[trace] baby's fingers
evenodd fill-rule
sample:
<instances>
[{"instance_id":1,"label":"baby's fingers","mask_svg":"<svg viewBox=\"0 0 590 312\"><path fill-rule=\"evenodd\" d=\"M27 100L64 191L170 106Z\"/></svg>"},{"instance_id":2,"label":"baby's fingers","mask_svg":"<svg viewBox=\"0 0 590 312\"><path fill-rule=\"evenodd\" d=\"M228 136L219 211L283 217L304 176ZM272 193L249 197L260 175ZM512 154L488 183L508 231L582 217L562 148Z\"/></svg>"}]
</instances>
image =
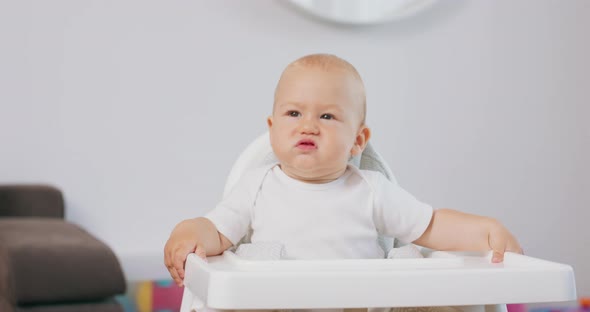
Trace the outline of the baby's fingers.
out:
<instances>
[{"instance_id":1,"label":"baby's fingers","mask_svg":"<svg viewBox=\"0 0 590 312\"><path fill-rule=\"evenodd\" d=\"M187 256L190 252L191 251L187 251L181 250L183 251L178 251L174 253L172 265L174 269L177 273L179 278L182 279L184 278L184 264Z\"/></svg>"},{"instance_id":2,"label":"baby's fingers","mask_svg":"<svg viewBox=\"0 0 590 312\"><path fill-rule=\"evenodd\" d=\"M201 246L197 246L197 248L195 250L195 254L207 262L206 253L205 249Z\"/></svg>"},{"instance_id":3,"label":"baby's fingers","mask_svg":"<svg viewBox=\"0 0 590 312\"><path fill-rule=\"evenodd\" d=\"M489 242L490 250L491 248L493 252L492 255L492 263L499 263L503 262L504 258L504 254L506 250L507 244L508 243L505 237L503 236L490 235Z\"/></svg>"},{"instance_id":4,"label":"baby's fingers","mask_svg":"<svg viewBox=\"0 0 590 312\"><path fill-rule=\"evenodd\" d=\"M173 257L173 252L166 250L165 253L165 265L170 275L173 279L176 284L179 285L183 282L179 275L175 267L174 268Z\"/></svg>"},{"instance_id":5,"label":"baby's fingers","mask_svg":"<svg viewBox=\"0 0 590 312\"><path fill-rule=\"evenodd\" d=\"M488 240L490 249L493 250L492 263L499 263L504 261L505 252L523 253L522 249L520 245L512 233L505 228L502 224L496 222L492 227L488 235Z\"/></svg>"},{"instance_id":6,"label":"baby's fingers","mask_svg":"<svg viewBox=\"0 0 590 312\"><path fill-rule=\"evenodd\" d=\"M174 281L178 286L182 286L182 283L183 279L181 278L180 277L175 267L171 266L167 267L170 274Z\"/></svg>"},{"instance_id":7,"label":"baby's fingers","mask_svg":"<svg viewBox=\"0 0 590 312\"><path fill-rule=\"evenodd\" d=\"M523 250L517 241L512 236L507 242L501 243L497 246L496 247L492 247L493 249L492 263L498 263L503 262L505 252L512 252L516 253L523 254Z\"/></svg>"},{"instance_id":8,"label":"baby's fingers","mask_svg":"<svg viewBox=\"0 0 590 312\"><path fill-rule=\"evenodd\" d=\"M512 238L508 243L506 249L506 251L520 254L524 254L524 253L523 249L515 238Z\"/></svg>"},{"instance_id":9,"label":"baby's fingers","mask_svg":"<svg viewBox=\"0 0 590 312\"><path fill-rule=\"evenodd\" d=\"M191 244L186 243L180 245L173 249L173 251L170 256L171 261L171 265L177 275L172 277L175 278L176 283L180 286L182 286L182 281L184 278L184 267L186 259L189 253L194 252L196 247Z\"/></svg>"},{"instance_id":10,"label":"baby's fingers","mask_svg":"<svg viewBox=\"0 0 590 312\"><path fill-rule=\"evenodd\" d=\"M183 286L183 281L185 277L185 270L184 268L188 254L193 252L206 261L206 255L205 250L202 246L197 246L194 251L192 248L188 250L181 250L177 251L174 255L173 266L173 271L171 271L171 275L172 275L176 283L181 287Z\"/></svg>"},{"instance_id":11,"label":"baby's fingers","mask_svg":"<svg viewBox=\"0 0 590 312\"><path fill-rule=\"evenodd\" d=\"M492 261L492 263L499 263L503 262L504 258L504 250L497 249L499 250L493 250Z\"/></svg>"}]
</instances>

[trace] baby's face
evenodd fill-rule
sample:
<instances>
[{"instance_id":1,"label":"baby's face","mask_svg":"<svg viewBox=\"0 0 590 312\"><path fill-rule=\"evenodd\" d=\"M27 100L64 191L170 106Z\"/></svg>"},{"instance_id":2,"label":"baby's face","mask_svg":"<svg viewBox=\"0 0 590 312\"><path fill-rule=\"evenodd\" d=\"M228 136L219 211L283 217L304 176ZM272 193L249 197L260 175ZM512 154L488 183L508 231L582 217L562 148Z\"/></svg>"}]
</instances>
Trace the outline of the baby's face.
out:
<instances>
[{"instance_id":1,"label":"baby's face","mask_svg":"<svg viewBox=\"0 0 590 312\"><path fill-rule=\"evenodd\" d=\"M272 116L268 118L268 122L272 147L281 164L281 168L287 175L306 182L321 183L336 179L345 171L349 158L361 152L365 144L364 138L359 145L359 134L367 134L363 122L363 91L359 81L343 70L325 70L312 67L294 66L283 74L275 95L275 105Z\"/></svg>"}]
</instances>

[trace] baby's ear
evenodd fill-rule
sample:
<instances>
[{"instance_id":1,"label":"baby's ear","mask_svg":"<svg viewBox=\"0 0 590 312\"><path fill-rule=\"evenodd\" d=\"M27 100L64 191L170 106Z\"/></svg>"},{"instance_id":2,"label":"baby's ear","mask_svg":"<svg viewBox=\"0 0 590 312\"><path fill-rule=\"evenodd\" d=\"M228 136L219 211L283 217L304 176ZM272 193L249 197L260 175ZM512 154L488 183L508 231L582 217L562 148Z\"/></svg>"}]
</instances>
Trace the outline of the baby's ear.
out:
<instances>
[{"instance_id":1,"label":"baby's ear","mask_svg":"<svg viewBox=\"0 0 590 312\"><path fill-rule=\"evenodd\" d=\"M363 125L359 130L355 139L355 142L352 148L351 153L352 156L356 156L362 153L366 146L371 136L371 132L369 128Z\"/></svg>"},{"instance_id":2,"label":"baby's ear","mask_svg":"<svg viewBox=\"0 0 590 312\"><path fill-rule=\"evenodd\" d=\"M273 122L272 116L269 116L267 119L267 123L269 130L272 126Z\"/></svg>"}]
</instances>

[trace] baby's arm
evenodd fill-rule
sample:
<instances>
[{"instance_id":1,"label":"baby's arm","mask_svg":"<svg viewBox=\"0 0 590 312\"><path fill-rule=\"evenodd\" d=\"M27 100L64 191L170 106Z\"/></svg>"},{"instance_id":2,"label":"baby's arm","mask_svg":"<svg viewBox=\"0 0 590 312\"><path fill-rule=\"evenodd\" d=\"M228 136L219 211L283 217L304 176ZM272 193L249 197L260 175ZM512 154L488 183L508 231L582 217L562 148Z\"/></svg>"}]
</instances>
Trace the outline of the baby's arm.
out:
<instances>
[{"instance_id":1,"label":"baby's arm","mask_svg":"<svg viewBox=\"0 0 590 312\"><path fill-rule=\"evenodd\" d=\"M469 214L449 209L440 209L434 211L430 224L424 233L414 243L418 245L437 250L459 250L468 251L493 250L492 262L502 262L506 251L522 253L522 249L515 238L501 223L494 219L486 217Z\"/></svg>"},{"instance_id":2,"label":"baby's arm","mask_svg":"<svg viewBox=\"0 0 590 312\"><path fill-rule=\"evenodd\" d=\"M208 256L218 255L233 245L225 236L218 232L214 224L208 218L199 217L199 218L184 220L177 225L172 232L165 246L164 253L165 259L165 264L169 271L171 276L178 285L182 287L182 282L184 278L184 264L188 254L194 252L200 257L205 259Z\"/></svg>"}]
</instances>

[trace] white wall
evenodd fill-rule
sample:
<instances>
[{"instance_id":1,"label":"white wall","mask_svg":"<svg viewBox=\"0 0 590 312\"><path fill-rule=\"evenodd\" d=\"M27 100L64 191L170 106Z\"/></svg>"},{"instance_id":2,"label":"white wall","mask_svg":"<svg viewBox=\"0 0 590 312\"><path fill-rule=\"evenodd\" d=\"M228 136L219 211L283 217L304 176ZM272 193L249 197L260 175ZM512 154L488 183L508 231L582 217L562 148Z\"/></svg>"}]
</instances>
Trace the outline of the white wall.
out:
<instances>
[{"instance_id":1,"label":"white wall","mask_svg":"<svg viewBox=\"0 0 590 312\"><path fill-rule=\"evenodd\" d=\"M295 58L313 52L336 53L355 64L365 80L368 89L369 123L374 132L374 143L391 164L403 186L423 200L432 204L500 218L517 234L527 254L574 265L580 295L590 295L590 268L588 224L590 217L590 134L588 101L590 96L590 1L443 1L414 18L375 27L340 27L303 16L284 3L275 1L59 1L0 1L0 183L48 182L63 188L67 202L67 217L107 242L118 253L129 279L166 277L161 251L171 229L179 220L203 214L218 201L231 163L250 140L265 130L265 116L270 112L273 89L283 67Z\"/></svg>"}]
</instances>

